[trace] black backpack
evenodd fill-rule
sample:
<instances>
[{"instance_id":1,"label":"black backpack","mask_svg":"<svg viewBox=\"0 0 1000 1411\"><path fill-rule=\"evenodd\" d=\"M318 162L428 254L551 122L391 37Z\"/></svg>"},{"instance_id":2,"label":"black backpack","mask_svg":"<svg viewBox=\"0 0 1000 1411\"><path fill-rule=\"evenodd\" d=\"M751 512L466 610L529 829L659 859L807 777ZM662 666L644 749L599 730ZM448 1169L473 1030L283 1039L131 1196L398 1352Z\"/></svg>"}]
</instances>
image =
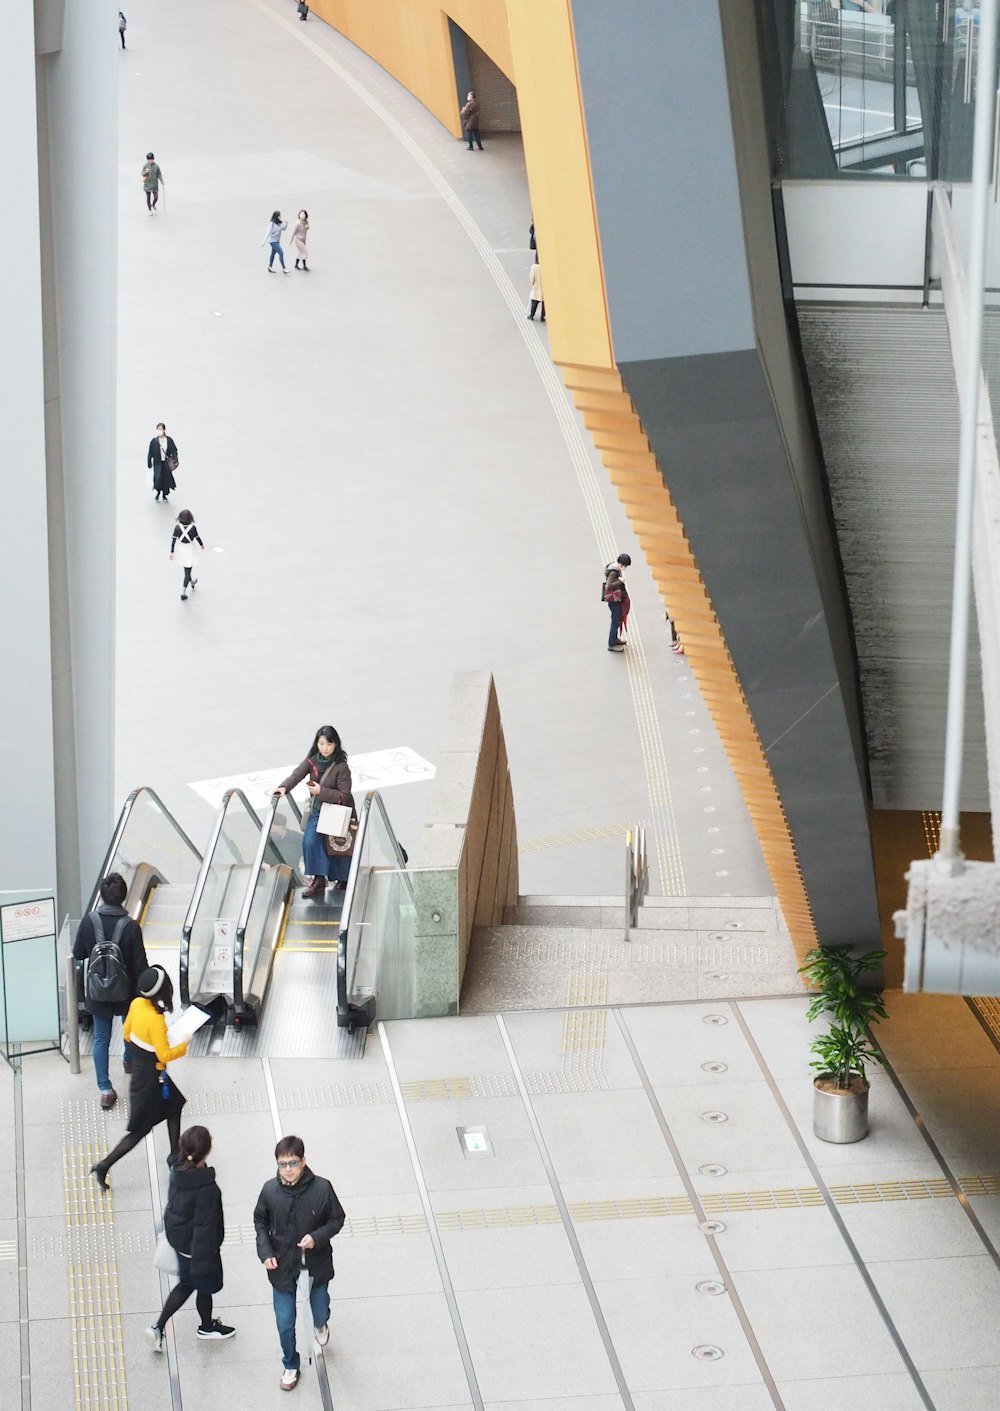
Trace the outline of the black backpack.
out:
<instances>
[{"instance_id":1,"label":"black backpack","mask_svg":"<svg viewBox=\"0 0 1000 1411\"><path fill-rule=\"evenodd\" d=\"M121 938L130 919L127 915L118 918L110 940L106 938L101 914L97 910L90 913L96 940L89 957L86 979L86 994L88 1001L116 1005L129 1002L132 996L132 984L121 947Z\"/></svg>"}]
</instances>

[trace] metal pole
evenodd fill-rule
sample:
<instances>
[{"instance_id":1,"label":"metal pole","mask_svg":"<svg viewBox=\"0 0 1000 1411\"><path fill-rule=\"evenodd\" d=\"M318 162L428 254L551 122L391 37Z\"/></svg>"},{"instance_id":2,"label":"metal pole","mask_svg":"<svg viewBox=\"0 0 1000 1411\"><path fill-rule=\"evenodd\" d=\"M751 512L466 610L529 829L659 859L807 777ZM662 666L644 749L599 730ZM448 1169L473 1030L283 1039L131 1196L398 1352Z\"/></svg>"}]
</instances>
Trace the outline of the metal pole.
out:
<instances>
[{"instance_id":1,"label":"metal pole","mask_svg":"<svg viewBox=\"0 0 1000 1411\"><path fill-rule=\"evenodd\" d=\"M69 1065L71 1073L80 1074L80 1058L79 1024L76 989L76 971L74 958L71 954L66 956L64 961L66 1004L66 1024Z\"/></svg>"},{"instance_id":2,"label":"metal pole","mask_svg":"<svg viewBox=\"0 0 1000 1411\"><path fill-rule=\"evenodd\" d=\"M991 178L997 23L997 0L981 0L973 147L971 240L966 298L967 304L966 354L961 405L961 422L949 671L943 804L939 856L961 868L959 817L963 754L974 502L986 253L986 230Z\"/></svg>"},{"instance_id":3,"label":"metal pole","mask_svg":"<svg viewBox=\"0 0 1000 1411\"><path fill-rule=\"evenodd\" d=\"M628 830L626 836L625 858L626 862L625 891L625 909L624 938L626 942L630 941L630 927L632 912L633 857L632 852L632 831Z\"/></svg>"}]
</instances>

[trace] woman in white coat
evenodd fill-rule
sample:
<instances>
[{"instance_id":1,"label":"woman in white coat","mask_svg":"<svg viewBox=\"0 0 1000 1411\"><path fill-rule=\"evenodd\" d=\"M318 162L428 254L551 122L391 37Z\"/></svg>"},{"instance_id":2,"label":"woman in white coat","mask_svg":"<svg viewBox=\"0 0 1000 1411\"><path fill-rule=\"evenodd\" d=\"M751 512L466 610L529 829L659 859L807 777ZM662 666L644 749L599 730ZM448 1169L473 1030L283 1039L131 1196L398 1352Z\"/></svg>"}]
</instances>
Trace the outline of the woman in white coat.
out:
<instances>
[{"instance_id":1,"label":"woman in white coat","mask_svg":"<svg viewBox=\"0 0 1000 1411\"><path fill-rule=\"evenodd\" d=\"M298 214L297 222L293 230L291 240L296 257L295 262L295 268L308 271L307 257L308 259L307 240L309 225L308 211L300 210Z\"/></svg>"}]
</instances>

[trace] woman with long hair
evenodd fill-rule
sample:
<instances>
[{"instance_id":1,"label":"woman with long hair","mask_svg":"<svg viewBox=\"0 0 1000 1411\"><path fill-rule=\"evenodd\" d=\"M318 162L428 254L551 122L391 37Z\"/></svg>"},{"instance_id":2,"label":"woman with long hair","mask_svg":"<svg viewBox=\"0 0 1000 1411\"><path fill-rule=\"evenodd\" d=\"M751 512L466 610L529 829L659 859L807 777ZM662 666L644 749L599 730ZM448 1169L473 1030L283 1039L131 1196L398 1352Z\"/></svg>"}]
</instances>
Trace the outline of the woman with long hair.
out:
<instances>
[{"instance_id":1,"label":"woman with long hair","mask_svg":"<svg viewBox=\"0 0 1000 1411\"><path fill-rule=\"evenodd\" d=\"M185 1129L179 1140L177 1157L171 1174L168 1201L164 1211L164 1233L178 1256L179 1270L178 1282L169 1294L155 1323L145 1330L155 1352L163 1352L166 1323L195 1293L199 1318L197 1336L204 1340L225 1340L233 1337L236 1330L213 1316L213 1296L223 1288L221 1249L224 1238L224 1221L222 1199L213 1168L206 1165L212 1144L210 1132L203 1125Z\"/></svg>"},{"instance_id":2,"label":"woman with long hair","mask_svg":"<svg viewBox=\"0 0 1000 1411\"><path fill-rule=\"evenodd\" d=\"M167 1071L167 1063L186 1055L186 1042L170 1047L164 1014L173 1009L173 990L170 978L163 967L156 965L144 970L139 977L137 998L132 1001L123 1025L123 1036L131 1051L128 1123L125 1136L107 1156L90 1168L102 1190L108 1190L107 1173L112 1166L136 1146L161 1122L166 1121L170 1148L168 1163L172 1165L178 1155L181 1113L186 1100Z\"/></svg>"},{"instance_id":3,"label":"woman with long hair","mask_svg":"<svg viewBox=\"0 0 1000 1411\"><path fill-rule=\"evenodd\" d=\"M310 880L302 895L306 899L323 901L328 881L333 881L333 890L343 890L350 870L350 855L329 856L323 835L316 832L322 803L349 806L354 813L351 772L338 733L332 726L324 725L319 728L304 760L275 790L276 794L283 795L305 779L312 802L303 837L303 863Z\"/></svg>"},{"instance_id":4,"label":"woman with long hair","mask_svg":"<svg viewBox=\"0 0 1000 1411\"><path fill-rule=\"evenodd\" d=\"M281 211L274 211L271 217L269 227L261 244L270 244L270 256L268 264L268 272L273 272L273 264L276 257L279 261L283 272L287 274L281 240L282 236L287 227L287 221L282 221Z\"/></svg>"},{"instance_id":5,"label":"woman with long hair","mask_svg":"<svg viewBox=\"0 0 1000 1411\"><path fill-rule=\"evenodd\" d=\"M309 219L307 210L299 210L297 222L293 230L291 240L296 255L295 268L309 272L307 261L308 255L307 242L309 227Z\"/></svg>"}]
</instances>

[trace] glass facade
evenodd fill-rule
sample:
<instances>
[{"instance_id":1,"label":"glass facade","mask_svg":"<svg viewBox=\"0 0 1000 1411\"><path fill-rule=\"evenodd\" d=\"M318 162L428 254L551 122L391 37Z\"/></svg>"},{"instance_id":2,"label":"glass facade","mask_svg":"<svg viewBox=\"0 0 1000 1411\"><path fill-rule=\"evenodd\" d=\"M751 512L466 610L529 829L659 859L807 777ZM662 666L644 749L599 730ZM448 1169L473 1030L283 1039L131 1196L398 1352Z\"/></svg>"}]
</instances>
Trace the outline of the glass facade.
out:
<instances>
[{"instance_id":1,"label":"glass facade","mask_svg":"<svg viewBox=\"0 0 1000 1411\"><path fill-rule=\"evenodd\" d=\"M771 93L774 172L779 178L969 181L980 6L948 0L761 0Z\"/></svg>"}]
</instances>

